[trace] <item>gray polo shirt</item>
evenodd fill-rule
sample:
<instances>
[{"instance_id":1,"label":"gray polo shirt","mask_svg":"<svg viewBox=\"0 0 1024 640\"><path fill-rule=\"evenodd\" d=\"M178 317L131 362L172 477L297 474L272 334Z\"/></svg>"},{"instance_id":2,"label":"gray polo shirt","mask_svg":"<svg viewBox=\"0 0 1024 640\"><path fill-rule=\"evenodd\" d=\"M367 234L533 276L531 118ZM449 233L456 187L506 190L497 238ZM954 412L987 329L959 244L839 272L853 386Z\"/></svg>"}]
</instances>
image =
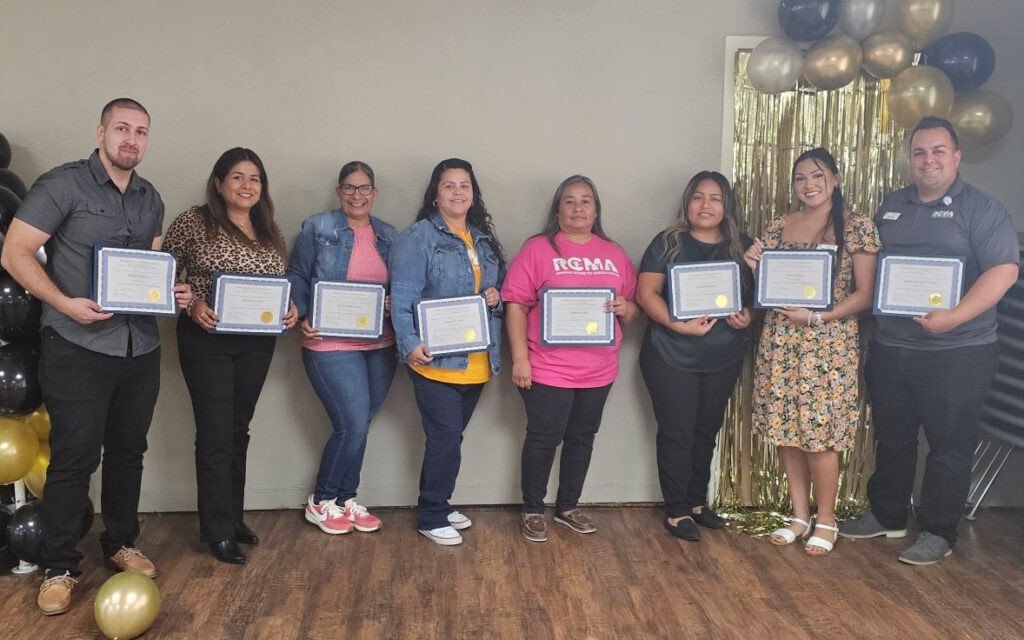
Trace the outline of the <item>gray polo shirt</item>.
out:
<instances>
[{"instance_id":1,"label":"gray polo shirt","mask_svg":"<svg viewBox=\"0 0 1024 640\"><path fill-rule=\"evenodd\" d=\"M985 271L1001 264L1010 263L1019 264L1019 246L1017 234L1010 216L1005 207L997 200L967 183L958 175L945 196L933 202L923 202L918 199L916 187L910 186L890 194L884 199L875 218L885 253L901 254L963 257L965 261L963 290L965 294ZM886 345L926 350L938 350L996 342L996 310L994 306L945 334L929 333L910 317L877 316L876 341Z\"/></svg>"},{"instance_id":2,"label":"gray polo shirt","mask_svg":"<svg viewBox=\"0 0 1024 640\"><path fill-rule=\"evenodd\" d=\"M164 210L163 202L153 186L134 171L123 195L109 177L98 156L97 150L88 159L64 164L45 173L35 182L17 211L17 218L51 236L46 245L48 257L46 272L62 292L70 297L92 298L93 262L94 243L142 249L151 249L154 238L161 233ZM67 340L86 349L111 356L127 356L129 344L134 355L146 354L159 346L159 335L155 317L139 315L115 315L108 320L82 325L44 302L41 325L51 327Z\"/></svg>"}]
</instances>

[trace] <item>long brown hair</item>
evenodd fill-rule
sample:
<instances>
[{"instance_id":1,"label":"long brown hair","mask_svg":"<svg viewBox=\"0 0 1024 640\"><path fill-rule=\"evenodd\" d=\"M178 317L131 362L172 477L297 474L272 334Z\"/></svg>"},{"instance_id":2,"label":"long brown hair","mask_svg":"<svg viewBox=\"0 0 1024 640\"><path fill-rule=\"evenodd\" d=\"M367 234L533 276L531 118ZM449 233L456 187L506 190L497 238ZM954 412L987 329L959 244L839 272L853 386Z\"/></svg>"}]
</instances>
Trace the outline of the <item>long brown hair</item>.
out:
<instances>
[{"instance_id":1,"label":"long brown hair","mask_svg":"<svg viewBox=\"0 0 1024 640\"><path fill-rule=\"evenodd\" d=\"M550 245L558 255L562 255L555 241L555 239L560 230L558 216L561 198L568 187L574 184L586 184L591 190L593 195L595 208L595 217L591 232L596 236L606 241L613 242L603 230L601 223L601 202L596 187L591 179L585 176L577 174L565 179L557 188L552 200L545 228L539 235L546 236Z\"/></svg>"},{"instance_id":2,"label":"long brown hair","mask_svg":"<svg viewBox=\"0 0 1024 640\"><path fill-rule=\"evenodd\" d=\"M274 221L274 208L270 193L268 178L262 161L255 152L247 148L235 147L224 152L216 162L209 177L206 188L206 204L199 208L207 234L208 239L213 239L218 231L222 231L244 244L250 245L257 244L271 248L287 260L284 238ZM256 238L255 242L247 237L229 218L226 206L218 188L218 183L224 181L231 169L242 161L250 161L258 168L261 182L261 193L259 201L250 209L249 216Z\"/></svg>"},{"instance_id":3,"label":"long brown hair","mask_svg":"<svg viewBox=\"0 0 1024 640\"><path fill-rule=\"evenodd\" d=\"M665 248L665 257L669 263L677 257L681 249L683 234L691 232L687 213L688 205L700 183L705 180L709 180L717 184L722 192L724 215L719 227L721 238L720 245L724 247L727 255L722 257L738 261L742 267L745 263L743 259L744 249L740 232L740 221L736 206L736 199L732 188L727 178L719 172L711 171L700 171L692 177L685 188L681 200L676 219L662 234Z\"/></svg>"}]
</instances>

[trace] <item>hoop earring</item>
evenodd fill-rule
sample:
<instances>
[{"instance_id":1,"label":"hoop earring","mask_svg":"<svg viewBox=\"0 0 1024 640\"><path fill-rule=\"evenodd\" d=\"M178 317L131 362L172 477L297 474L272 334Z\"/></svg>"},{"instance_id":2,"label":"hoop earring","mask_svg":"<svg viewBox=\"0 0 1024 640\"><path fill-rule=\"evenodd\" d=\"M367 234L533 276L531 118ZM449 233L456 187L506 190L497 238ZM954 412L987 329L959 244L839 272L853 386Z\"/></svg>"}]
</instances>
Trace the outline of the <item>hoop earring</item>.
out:
<instances>
[{"instance_id":1,"label":"hoop earring","mask_svg":"<svg viewBox=\"0 0 1024 640\"><path fill-rule=\"evenodd\" d=\"M436 208L438 205L438 201L435 199L434 198L432 205L432 206Z\"/></svg>"}]
</instances>

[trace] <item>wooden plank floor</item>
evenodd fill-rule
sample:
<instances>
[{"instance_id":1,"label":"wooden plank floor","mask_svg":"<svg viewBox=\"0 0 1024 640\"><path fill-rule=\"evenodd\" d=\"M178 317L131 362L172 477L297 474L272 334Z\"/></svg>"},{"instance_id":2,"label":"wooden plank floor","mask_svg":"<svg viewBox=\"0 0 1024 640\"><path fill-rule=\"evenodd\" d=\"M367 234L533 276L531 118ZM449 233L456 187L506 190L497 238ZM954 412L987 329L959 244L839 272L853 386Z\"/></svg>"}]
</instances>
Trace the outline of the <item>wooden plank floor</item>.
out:
<instances>
[{"instance_id":1,"label":"wooden plank floor","mask_svg":"<svg viewBox=\"0 0 1024 640\"><path fill-rule=\"evenodd\" d=\"M1023 638L1024 632L1024 510L982 510L978 522L966 525L952 557L934 567L912 567L895 561L908 540L840 541L830 558L809 558L800 547L776 548L765 541L726 531L705 531L698 545L675 540L661 528L660 509L649 507L591 508L600 531L585 537L553 524L547 544L528 543L518 532L518 512L513 508L464 508L474 522L461 547L437 547L415 532L412 509L377 509L386 526L380 532L329 537L302 520L299 510L248 513L247 522L262 536L262 544L250 550L248 564L240 568L215 562L198 544L195 514L144 515L140 546L160 567L161 614L144 638L233 639L468 638L761 638L834 640L840 638ZM111 575L98 558L98 521L81 547L87 554L71 611L45 619L34 607L40 575L14 576L7 560L0 569L0 636L6 640L102 638L93 621L92 602L101 583Z\"/></svg>"}]
</instances>

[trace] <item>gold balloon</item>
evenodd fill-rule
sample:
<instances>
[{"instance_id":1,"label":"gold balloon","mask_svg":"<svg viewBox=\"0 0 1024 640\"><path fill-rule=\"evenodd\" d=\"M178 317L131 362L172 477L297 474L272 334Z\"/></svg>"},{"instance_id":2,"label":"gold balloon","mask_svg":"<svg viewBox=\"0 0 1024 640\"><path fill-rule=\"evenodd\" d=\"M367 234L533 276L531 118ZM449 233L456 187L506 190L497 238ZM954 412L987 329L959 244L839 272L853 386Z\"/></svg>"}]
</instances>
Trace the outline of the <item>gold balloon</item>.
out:
<instances>
[{"instance_id":1,"label":"gold balloon","mask_svg":"<svg viewBox=\"0 0 1024 640\"><path fill-rule=\"evenodd\" d=\"M48 440L50 431L50 418L45 406L41 406L36 410L24 419L36 433L39 440Z\"/></svg>"},{"instance_id":2,"label":"gold balloon","mask_svg":"<svg viewBox=\"0 0 1024 640\"><path fill-rule=\"evenodd\" d=\"M852 82L859 74L862 61L862 53L860 43L849 35L839 34L823 38L814 43L807 52L804 59L803 73L808 82L819 89L828 90L838 89Z\"/></svg>"},{"instance_id":3,"label":"gold balloon","mask_svg":"<svg viewBox=\"0 0 1024 640\"><path fill-rule=\"evenodd\" d=\"M898 32L881 32L869 36L862 42L863 54L863 68L869 74L877 78L890 78L912 65L914 51L912 43L906 35Z\"/></svg>"},{"instance_id":4,"label":"gold balloon","mask_svg":"<svg viewBox=\"0 0 1024 640\"><path fill-rule=\"evenodd\" d=\"M949 118L957 131L961 146L970 150L979 146L991 143L1003 137L1011 129L1014 114L1010 103L1001 95L992 91L982 89L958 95Z\"/></svg>"},{"instance_id":5,"label":"gold balloon","mask_svg":"<svg viewBox=\"0 0 1024 640\"><path fill-rule=\"evenodd\" d=\"M925 116L931 115L944 118L950 114L954 101L955 95L952 83L946 74L937 68L925 65L918 65L903 70L892 79L890 87L886 94L889 110L894 120L904 128L912 128Z\"/></svg>"},{"instance_id":6,"label":"gold balloon","mask_svg":"<svg viewBox=\"0 0 1024 640\"><path fill-rule=\"evenodd\" d=\"M126 640L138 637L147 630L159 614L160 606L160 595L157 587L151 578L135 572L121 572L108 579L98 590L94 606L94 613L97 624L101 632L112 640Z\"/></svg>"},{"instance_id":7,"label":"gold balloon","mask_svg":"<svg viewBox=\"0 0 1024 640\"><path fill-rule=\"evenodd\" d=\"M22 479L32 467L39 448L39 442L34 431L21 418L0 417L0 484L7 484Z\"/></svg>"},{"instance_id":8,"label":"gold balloon","mask_svg":"<svg viewBox=\"0 0 1024 640\"><path fill-rule=\"evenodd\" d=\"M917 50L922 50L939 37L947 32L953 20L954 8L953 0L897 0L896 7L896 16L900 31L908 36Z\"/></svg>"},{"instance_id":9,"label":"gold balloon","mask_svg":"<svg viewBox=\"0 0 1024 640\"><path fill-rule=\"evenodd\" d=\"M50 459L50 448L48 443L41 440L38 453L35 458L33 466L23 479L26 487L33 495L40 499L44 498L43 493L46 477L46 473Z\"/></svg>"}]
</instances>

